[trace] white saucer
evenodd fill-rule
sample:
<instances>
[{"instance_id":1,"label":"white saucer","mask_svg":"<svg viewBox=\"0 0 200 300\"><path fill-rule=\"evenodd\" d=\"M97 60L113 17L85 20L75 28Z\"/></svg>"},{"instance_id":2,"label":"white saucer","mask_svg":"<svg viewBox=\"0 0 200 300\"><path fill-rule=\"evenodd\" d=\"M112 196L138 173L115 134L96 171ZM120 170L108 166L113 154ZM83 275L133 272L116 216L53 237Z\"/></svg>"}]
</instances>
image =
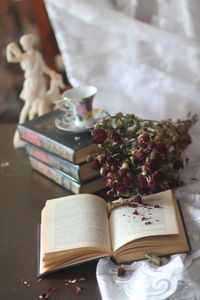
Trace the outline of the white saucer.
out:
<instances>
[{"instance_id":1,"label":"white saucer","mask_svg":"<svg viewBox=\"0 0 200 300\"><path fill-rule=\"evenodd\" d=\"M69 113L64 113L59 115L55 120L55 125L58 129L69 132L73 132L77 133L86 132L93 128L94 123L100 118L106 116L107 113L103 110L99 109L94 109L93 112L93 117L94 121L92 126L86 127L78 127L74 125L74 120L73 116Z\"/></svg>"}]
</instances>

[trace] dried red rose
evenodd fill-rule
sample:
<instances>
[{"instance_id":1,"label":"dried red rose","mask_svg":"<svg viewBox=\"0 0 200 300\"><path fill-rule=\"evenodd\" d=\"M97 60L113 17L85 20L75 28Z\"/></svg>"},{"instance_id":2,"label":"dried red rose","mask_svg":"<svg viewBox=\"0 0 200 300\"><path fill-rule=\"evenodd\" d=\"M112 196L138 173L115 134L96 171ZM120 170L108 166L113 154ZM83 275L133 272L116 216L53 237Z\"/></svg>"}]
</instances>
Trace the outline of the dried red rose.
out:
<instances>
[{"instance_id":1,"label":"dried red rose","mask_svg":"<svg viewBox=\"0 0 200 300\"><path fill-rule=\"evenodd\" d=\"M152 178L151 177L148 181L148 186L150 189L150 190L154 192L157 191L157 182Z\"/></svg>"},{"instance_id":2,"label":"dried red rose","mask_svg":"<svg viewBox=\"0 0 200 300\"><path fill-rule=\"evenodd\" d=\"M118 171L118 175L121 176L121 177L126 175L128 170L129 169L124 168L120 168Z\"/></svg>"},{"instance_id":3,"label":"dried red rose","mask_svg":"<svg viewBox=\"0 0 200 300\"><path fill-rule=\"evenodd\" d=\"M147 182L146 178L143 174L139 173L137 176L137 180L142 187L147 187Z\"/></svg>"},{"instance_id":4,"label":"dried red rose","mask_svg":"<svg viewBox=\"0 0 200 300\"><path fill-rule=\"evenodd\" d=\"M96 144L103 144L107 137L106 131L104 129L100 129L101 128L97 129L94 129L92 133L92 142Z\"/></svg>"},{"instance_id":5,"label":"dried red rose","mask_svg":"<svg viewBox=\"0 0 200 300\"><path fill-rule=\"evenodd\" d=\"M164 170L157 170L159 171L155 171L152 175L152 178L156 181L162 181L166 179L166 176L164 172L162 171Z\"/></svg>"},{"instance_id":6,"label":"dried red rose","mask_svg":"<svg viewBox=\"0 0 200 300\"><path fill-rule=\"evenodd\" d=\"M158 143L156 146L156 149L162 154L167 154L168 152L168 148L166 144L162 143Z\"/></svg>"},{"instance_id":7,"label":"dried red rose","mask_svg":"<svg viewBox=\"0 0 200 300\"><path fill-rule=\"evenodd\" d=\"M183 162L182 160L176 160L173 165L175 169L179 169L184 167Z\"/></svg>"},{"instance_id":8,"label":"dried red rose","mask_svg":"<svg viewBox=\"0 0 200 300\"><path fill-rule=\"evenodd\" d=\"M119 277L123 277L126 273L126 271L123 267L119 267L118 270L117 274Z\"/></svg>"},{"instance_id":9,"label":"dried red rose","mask_svg":"<svg viewBox=\"0 0 200 300\"><path fill-rule=\"evenodd\" d=\"M147 167L150 172L152 172L158 170L160 167L160 163L158 159L152 159L147 163Z\"/></svg>"},{"instance_id":10,"label":"dried red rose","mask_svg":"<svg viewBox=\"0 0 200 300\"><path fill-rule=\"evenodd\" d=\"M139 137L137 141L138 145L142 147L142 148L146 148L148 143L149 143L150 139L150 136L148 135L141 135L143 136Z\"/></svg>"},{"instance_id":11,"label":"dried red rose","mask_svg":"<svg viewBox=\"0 0 200 300\"><path fill-rule=\"evenodd\" d=\"M126 176L122 178L122 183L126 186L130 186L130 185L132 181L130 177L128 176Z\"/></svg>"},{"instance_id":12,"label":"dried red rose","mask_svg":"<svg viewBox=\"0 0 200 300\"><path fill-rule=\"evenodd\" d=\"M113 132L110 136L110 137L113 142L117 143L121 142L121 137L119 133L115 132Z\"/></svg>"},{"instance_id":13,"label":"dried red rose","mask_svg":"<svg viewBox=\"0 0 200 300\"><path fill-rule=\"evenodd\" d=\"M123 193L126 191L126 186L123 184L119 184L117 187L118 192Z\"/></svg>"},{"instance_id":14,"label":"dried red rose","mask_svg":"<svg viewBox=\"0 0 200 300\"><path fill-rule=\"evenodd\" d=\"M142 161L145 161L146 157L146 156L145 152L141 150L137 150L134 154L135 158Z\"/></svg>"},{"instance_id":15,"label":"dried red rose","mask_svg":"<svg viewBox=\"0 0 200 300\"><path fill-rule=\"evenodd\" d=\"M98 160L96 159L97 160L93 160L91 163L91 168L95 170L99 170L101 166Z\"/></svg>"}]
</instances>

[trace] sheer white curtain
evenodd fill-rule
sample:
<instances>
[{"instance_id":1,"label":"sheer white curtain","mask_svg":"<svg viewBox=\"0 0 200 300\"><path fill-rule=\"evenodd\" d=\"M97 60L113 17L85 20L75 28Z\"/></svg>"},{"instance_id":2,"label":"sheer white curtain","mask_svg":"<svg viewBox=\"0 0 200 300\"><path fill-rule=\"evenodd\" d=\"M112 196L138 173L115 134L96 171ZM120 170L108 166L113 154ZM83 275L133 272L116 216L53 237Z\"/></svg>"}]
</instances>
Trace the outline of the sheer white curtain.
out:
<instances>
[{"instance_id":1,"label":"sheer white curtain","mask_svg":"<svg viewBox=\"0 0 200 300\"><path fill-rule=\"evenodd\" d=\"M100 0L67 0L45 0L46 7L63 57L66 70L70 83L74 86L85 84L93 84L100 90L95 98L95 106L102 108L112 113L120 111L124 113L133 113L142 117L155 119L185 117L187 113L200 111L200 61L200 42L199 38L200 28L200 0Z\"/></svg>"}]
</instances>

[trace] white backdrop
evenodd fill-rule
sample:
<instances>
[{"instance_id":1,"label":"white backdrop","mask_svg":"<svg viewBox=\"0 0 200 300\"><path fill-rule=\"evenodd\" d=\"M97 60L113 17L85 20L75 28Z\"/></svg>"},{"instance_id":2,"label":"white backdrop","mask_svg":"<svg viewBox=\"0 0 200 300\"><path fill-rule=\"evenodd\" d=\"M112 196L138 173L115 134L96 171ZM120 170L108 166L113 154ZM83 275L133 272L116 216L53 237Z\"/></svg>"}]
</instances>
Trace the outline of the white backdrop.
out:
<instances>
[{"instance_id":1,"label":"white backdrop","mask_svg":"<svg viewBox=\"0 0 200 300\"><path fill-rule=\"evenodd\" d=\"M190 112L200 112L200 51L200 42L199 38L200 28L200 0L100 0L56 0L45 0L46 6L64 62L69 81L74 86L89 84L95 85L98 89L98 93L95 98L95 107L103 108L112 114L121 111L125 113L134 113L141 117L156 119L184 117Z\"/></svg>"}]
</instances>

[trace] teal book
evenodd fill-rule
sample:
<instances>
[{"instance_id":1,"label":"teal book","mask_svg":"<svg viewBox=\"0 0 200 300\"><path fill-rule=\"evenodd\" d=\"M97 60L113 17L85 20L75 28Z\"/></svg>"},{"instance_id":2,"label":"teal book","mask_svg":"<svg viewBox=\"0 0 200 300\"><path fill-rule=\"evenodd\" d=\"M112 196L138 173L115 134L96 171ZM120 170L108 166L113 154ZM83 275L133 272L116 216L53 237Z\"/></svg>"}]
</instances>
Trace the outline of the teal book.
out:
<instances>
[{"instance_id":1,"label":"teal book","mask_svg":"<svg viewBox=\"0 0 200 300\"><path fill-rule=\"evenodd\" d=\"M81 182L76 180L72 177L60 170L54 167L50 167L50 166L38 160L33 157L29 156L31 167L39 173L51 180L59 185L63 187L67 190L75 194L86 193L93 193L106 188L103 180L101 177L98 177L86 182Z\"/></svg>"},{"instance_id":2,"label":"teal book","mask_svg":"<svg viewBox=\"0 0 200 300\"><path fill-rule=\"evenodd\" d=\"M60 110L56 110L44 115L25 122L18 125L18 129L20 137L24 141L32 144L50 152L73 163L78 164L85 162L90 155L94 155L97 151L97 145L92 143L91 135L90 131L83 132L79 133L64 131L57 128L55 124L56 119L64 113Z\"/></svg>"},{"instance_id":3,"label":"teal book","mask_svg":"<svg viewBox=\"0 0 200 300\"><path fill-rule=\"evenodd\" d=\"M28 154L29 155L52 167L54 167L68 174L68 175L81 182L90 180L98 176L99 175L98 171L92 169L91 166L91 162L84 162L81 164L74 164L71 162L49 152L45 150L35 146L29 143L26 143L25 147Z\"/></svg>"}]
</instances>

